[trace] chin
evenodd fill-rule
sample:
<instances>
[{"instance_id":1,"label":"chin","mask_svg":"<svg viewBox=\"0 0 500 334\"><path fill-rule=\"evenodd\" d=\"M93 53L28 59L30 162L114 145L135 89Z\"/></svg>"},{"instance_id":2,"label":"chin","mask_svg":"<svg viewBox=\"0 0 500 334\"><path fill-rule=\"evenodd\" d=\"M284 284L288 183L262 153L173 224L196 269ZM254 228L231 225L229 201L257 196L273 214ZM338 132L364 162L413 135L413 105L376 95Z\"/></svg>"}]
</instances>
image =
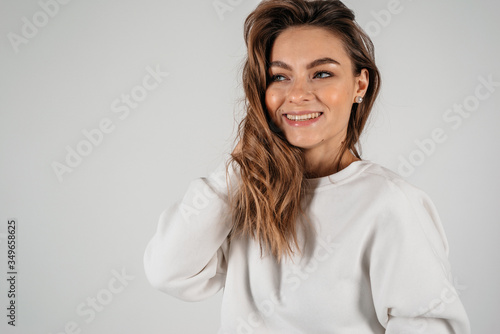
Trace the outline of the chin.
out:
<instances>
[{"instance_id":1,"label":"chin","mask_svg":"<svg viewBox=\"0 0 500 334\"><path fill-rule=\"evenodd\" d=\"M287 137L287 141L293 146L303 149L309 149L313 148L318 145L318 142L307 140L299 140L295 138L291 139L288 139Z\"/></svg>"},{"instance_id":2,"label":"chin","mask_svg":"<svg viewBox=\"0 0 500 334\"><path fill-rule=\"evenodd\" d=\"M319 134L312 131L285 131L285 137L289 143L293 146L305 149L313 148L322 143L324 138L317 135Z\"/></svg>"}]
</instances>

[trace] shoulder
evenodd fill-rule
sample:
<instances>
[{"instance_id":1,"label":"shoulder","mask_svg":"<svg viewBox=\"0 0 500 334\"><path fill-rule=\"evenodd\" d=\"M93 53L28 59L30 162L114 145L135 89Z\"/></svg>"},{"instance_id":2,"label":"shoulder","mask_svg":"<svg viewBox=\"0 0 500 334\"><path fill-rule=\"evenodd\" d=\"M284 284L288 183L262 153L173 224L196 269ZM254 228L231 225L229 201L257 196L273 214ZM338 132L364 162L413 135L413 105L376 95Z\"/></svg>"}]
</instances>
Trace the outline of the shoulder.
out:
<instances>
[{"instance_id":1,"label":"shoulder","mask_svg":"<svg viewBox=\"0 0 500 334\"><path fill-rule=\"evenodd\" d=\"M402 177L389 169L378 164L368 161L364 161L364 170L360 173L358 181L360 185L367 193L371 193L379 199L386 201L390 201L393 205L385 206L394 210L404 212L408 214L416 214L416 212L426 212L429 214L436 214L436 209L431 199L425 191L402 178Z\"/></svg>"},{"instance_id":2,"label":"shoulder","mask_svg":"<svg viewBox=\"0 0 500 334\"><path fill-rule=\"evenodd\" d=\"M365 161L366 167L360 177L366 187L366 191L371 192L375 195L372 199L383 213L385 217L392 217L382 223L389 225L391 229L412 231L413 235L418 230L425 235L429 242L436 248L442 249L446 255L448 252L448 243L437 209L432 200L425 191L410 183L394 172L382 166L372 162Z\"/></svg>"},{"instance_id":3,"label":"shoulder","mask_svg":"<svg viewBox=\"0 0 500 334\"><path fill-rule=\"evenodd\" d=\"M367 160L360 160L350 164L349 166L337 173L326 177L308 180L308 190L324 196L341 196L345 198L349 198L357 202L364 202L366 201L379 204L384 201L389 202L408 201L420 203L428 200L427 194L419 188L411 184L400 176L389 169L371 161Z\"/></svg>"},{"instance_id":4,"label":"shoulder","mask_svg":"<svg viewBox=\"0 0 500 334\"><path fill-rule=\"evenodd\" d=\"M410 183L393 171L383 166L367 160L361 162L363 166L362 171L358 176L359 180L368 187L373 187L373 190L377 190L391 196L400 197L405 200L421 202L425 200L430 200L427 194L420 188Z\"/></svg>"}]
</instances>

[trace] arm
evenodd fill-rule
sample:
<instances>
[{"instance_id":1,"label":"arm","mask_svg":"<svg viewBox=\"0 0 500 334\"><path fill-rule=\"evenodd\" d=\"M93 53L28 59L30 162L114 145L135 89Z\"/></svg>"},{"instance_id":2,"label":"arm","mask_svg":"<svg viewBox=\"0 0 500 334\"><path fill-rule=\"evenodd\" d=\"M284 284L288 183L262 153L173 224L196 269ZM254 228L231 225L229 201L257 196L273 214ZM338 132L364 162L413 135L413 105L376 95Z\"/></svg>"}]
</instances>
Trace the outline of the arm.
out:
<instances>
[{"instance_id":1,"label":"arm","mask_svg":"<svg viewBox=\"0 0 500 334\"><path fill-rule=\"evenodd\" d=\"M401 194L391 204L392 212L385 217L385 222L378 227L371 250L370 259L370 273L373 296L378 319L385 328L387 334L416 333L451 334L470 334L469 320L453 284L448 257L448 244L438 214L431 200L422 192L401 181L394 184L395 191Z\"/></svg>"},{"instance_id":2,"label":"arm","mask_svg":"<svg viewBox=\"0 0 500 334\"><path fill-rule=\"evenodd\" d=\"M206 298L216 293L224 286L226 270L227 240L231 225L227 201L226 172L224 163L218 169L207 178L202 178L192 181L183 199L162 213L158 225L156 233L147 246L144 257L144 262L146 275L151 284L156 288L178 298L189 301L194 301ZM233 173L229 167L230 177Z\"/></svg>"}]
</instances>

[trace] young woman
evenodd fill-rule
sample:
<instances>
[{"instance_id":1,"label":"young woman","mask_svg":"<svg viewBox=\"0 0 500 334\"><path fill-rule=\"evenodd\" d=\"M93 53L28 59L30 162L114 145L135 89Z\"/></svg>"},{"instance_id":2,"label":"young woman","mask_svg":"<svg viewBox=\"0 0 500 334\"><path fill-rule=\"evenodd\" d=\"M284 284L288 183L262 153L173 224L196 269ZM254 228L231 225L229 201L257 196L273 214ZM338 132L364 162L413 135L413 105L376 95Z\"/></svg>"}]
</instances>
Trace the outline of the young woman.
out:
<instances>
[{"instance_id":1,"label":"young woman","mask_svg":"<svg viewBox=\"0 0 500 334\"><path fill-rule=\"evenodd\" d=\"M378 92L380 83L372 42L355 22L353 12L338 1L270 0L261 2L246 20L244 29L248 53L243 72L243 80L246 97L246 116L240 126L239 141L228 162L208 177L193 181L183 199L161 215L157 232L148 245L145 256L145 269L151 285L183 300L201 300L224 288L220 333L356 333L470 333L467 316L452 284L448 258L448 244L435 208L427 195L379 165L361 159L356 146Z\"/></svg>"}]
</instances>

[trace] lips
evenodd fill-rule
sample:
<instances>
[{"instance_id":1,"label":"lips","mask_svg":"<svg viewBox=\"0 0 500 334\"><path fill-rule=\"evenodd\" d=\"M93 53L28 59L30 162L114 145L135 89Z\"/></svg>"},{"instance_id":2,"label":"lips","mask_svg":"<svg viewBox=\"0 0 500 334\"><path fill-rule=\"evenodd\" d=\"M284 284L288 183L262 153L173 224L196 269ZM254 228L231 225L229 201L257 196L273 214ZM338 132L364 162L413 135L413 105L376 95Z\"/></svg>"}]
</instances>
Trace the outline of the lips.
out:
<instances>
[{"instance_id":1,"label":"lips","mask_svg":"<svg viewBox=\"0 0 500 334\"><path fill-rule=\"evenodd\" d=\"M301 115L295 114L285 114L286 118L292 121L305 121L317 118L317 117L321 116L322 113L320 112L312 112L314 113L300 114Z\"/></svg>"},{"instance_id":2,"label":"lips","mask_svg":"<svg viewBox=\"0 0 500 334\"><path fill-rule=\"evenodd\" d=\"M320 120L323 116L323 112L321 112L306 110L308 111L291 111L287 113L283 113L281 114L285 122L284 123L292 127L308 127L314 124Z\"/></svg>"}]
</instances>

